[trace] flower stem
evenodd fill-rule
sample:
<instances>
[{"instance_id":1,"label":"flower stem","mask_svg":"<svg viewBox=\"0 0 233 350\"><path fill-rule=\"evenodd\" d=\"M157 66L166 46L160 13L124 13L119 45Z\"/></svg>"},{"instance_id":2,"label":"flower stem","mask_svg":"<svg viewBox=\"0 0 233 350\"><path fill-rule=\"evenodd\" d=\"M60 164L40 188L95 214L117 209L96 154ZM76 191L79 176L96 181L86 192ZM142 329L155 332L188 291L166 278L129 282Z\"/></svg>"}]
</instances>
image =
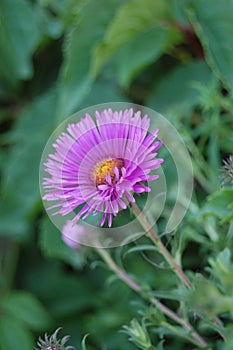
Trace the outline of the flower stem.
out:
<instances>
[{"instance_id":1,"label":"flower stem","mask_svg":"<svg viewBox=\"0 0 233 350\"><path fill-rule=\"evenodd\" d=\"M144 214L141 212L136 203L132 203L131 205L137 218L148 234L166 260L169 264L174 270L177 275L184 283L188 288L191 288L192 286L191 282L189 280L186 276L182 269L176 262L162 242L157 234L153 229L147 220Z\"/></svg>"},{"instance_id":2,"label":"flower stem","mask_svg":"<svg viewBox=\"0 0 233 350\"><path fill-rule=\"evenodd\" d=\"M95 248L101 257L106 263L111 270L123 281L132 289L136 292L140 294L145 298L152 304L154 305L165 315L185 328L191 336L190 340L196 345L202 348L206 348L209 346L202 337L194 330L192 326L188 321L181 318L174 312L160 302L160 301L148 294L143 293L142 287L131 279L127 273L116 264L106 249L100 248Z\"/></svg>"},{"instance_id":3,"label":"flower stem","mask_svg":"<svg viewBox=\"0 0 233 350\"><path fill-rule=\"evenodd\" d=\"M132 289L137 292L139 292L141 291L141 287L136 283L127 275L125 271L124 271L115 263L106 249L102 248L96 248L98 247L95 248L99 254L107 264L110 269L119 276L121 280L122 280Z\"/></svg>"},{"instance_id":4,"label":"flower stem","mask_svg":"<svg viewBox=\"0 0 233 350\"><path fill-rule=\"evenodd\" d=\"M150 237L166 260L173 269L182 282L187 286L185 287L192 288L192 284L185 274L181 267L178 265L170 253L164 245L159 237L149 223L146 217L140 210L136 203L132 203L131 206L133 208L135 215ZM212 319L213 321L217 327L221 328L221 324L216 316L215 315ZM224 340L226 340L226 338L224 334L219 330L219 334L221 335Z\"/></svg>"}]
</instances>

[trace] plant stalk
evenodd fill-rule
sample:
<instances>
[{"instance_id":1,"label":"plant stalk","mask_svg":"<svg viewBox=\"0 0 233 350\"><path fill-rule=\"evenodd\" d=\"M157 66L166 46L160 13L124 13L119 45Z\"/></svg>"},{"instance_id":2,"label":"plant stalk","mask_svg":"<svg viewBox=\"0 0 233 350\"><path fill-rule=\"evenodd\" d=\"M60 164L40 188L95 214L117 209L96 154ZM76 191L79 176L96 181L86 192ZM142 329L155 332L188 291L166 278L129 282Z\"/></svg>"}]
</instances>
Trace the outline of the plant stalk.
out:
<instances>
[{"instance_id":1,"label":"plant stalk","mask_svg":"<svg viewBox=\"0 0 233 350\"><path fill-rule=\"evenodd\" d=\"M136 203L132 203L131 206L135 214L135 215L141 224L144 229L148 232L148 235L157 247L162 255L163 255L165 259L173 269L176 274L180 279L188 288L192 288L192 284L185 274L181 267L179 266L171 255L170 253L164 245L159 237L149 223L146 217L140 210ZM221 328L221 324L216 316L215 315L212 319L216 326L220 328ZM226 340L226 338L224 334L219 330L219 334L221 335L224 340Z\"/></svg>"},{"instance_id":2,"label":"plant stalk","mask_svg":"<svg viewBox=\"0 0 233 350\"><path fill-rule=\"evenodd\" d=\"M147 298L146 299L154 305L165 315L185 328L189 332L192 337L192 342L202 348L207 348L208 344L205 341L193 328L191 324L187 321L181 318L174 312L164 305L158 300L154 297L149 296L151 295L146 296L141 286L131 279L127 273L116 264L106 249L102 248L95 248L101 257L106 263L111 270L123 281L132 289L136 292Z\"/></svg>"},{"instance_id":3,"label":"plant stalk","mask_svg":"<svg viewBox=\"0 0 233 350\"><path fill-rule=\"evenodd\" d=\"M176 262L162 242L157 234L153 229L147 220L144 214L141 212L136 203L132 203L131 205L137 218L146 231L161 253L169 264L174 270L177 275L185 285L189 288L193 287L191 283L181 268Z\"/></svg>"}]
</instances>

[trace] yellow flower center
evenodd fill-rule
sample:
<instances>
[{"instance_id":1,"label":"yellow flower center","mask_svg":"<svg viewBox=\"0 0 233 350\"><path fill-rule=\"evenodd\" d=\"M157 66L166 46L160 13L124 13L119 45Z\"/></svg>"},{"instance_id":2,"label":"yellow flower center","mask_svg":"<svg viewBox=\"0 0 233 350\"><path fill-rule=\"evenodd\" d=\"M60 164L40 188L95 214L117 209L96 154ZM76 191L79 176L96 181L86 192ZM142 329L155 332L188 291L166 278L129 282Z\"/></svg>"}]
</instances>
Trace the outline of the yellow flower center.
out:
<instances>
[{"instance_id":1,"label":"yellow flower center","mask_svg":"<svg viewBox=\"0 0 233 350\"><path fill-rule=\"evenodd\" d=\"M115 166L118 169L119 173L120 176L121 174L121 169L123 166L124 165L123 160L119 159L107 159L96 164L96 166L94 168L93 174L94 180L97 186L102 184L106 184L106 175L108 175L111 177L112 183L115 183L116 181L116 176L114 170Z\"/></svg>"}]
</instances>

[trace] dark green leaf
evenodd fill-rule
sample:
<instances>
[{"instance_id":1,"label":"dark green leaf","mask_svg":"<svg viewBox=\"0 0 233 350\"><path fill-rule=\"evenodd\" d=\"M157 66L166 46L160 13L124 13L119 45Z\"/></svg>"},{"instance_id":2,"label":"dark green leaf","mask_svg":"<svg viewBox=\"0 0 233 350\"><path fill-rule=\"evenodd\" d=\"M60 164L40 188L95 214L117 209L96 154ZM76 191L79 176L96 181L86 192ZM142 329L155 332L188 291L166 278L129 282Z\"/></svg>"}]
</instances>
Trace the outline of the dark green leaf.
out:
<instances>
[{"instance_id":1,"label":"dark green leaf","mask_svg":"<svg viewBox=\"0 0 233 350\"><path fill-rule=\"evenodd\" d=\"M133 78L147 66L159 58L162 54L166 52L181 40L181 35L173 28L172 28L159 25L154 28L152 28L148 31L136 34L135 36L122 46L120 48L114 56L112 62L111 60L112 67L119 81L123 86L127 86Z\"/></svg>"},{"instance_id":2,"label":"dark green leaf","mask_svg":"<svg viewBox=\"0 0 233 350\"><path fill-rule=\"evenodd\" d=\"M85 260L81 251L84 248L81 248L77 251L69 247L63 242L61 238L61 234L54 224L50 221L48 217L45 217L42 221L40 227L40 246L46 256L50 258L59 258L64 260L64 261L69 263L76 268L80 268L84 263Z\"/></svg>"},{"instance_id":3,"label":"dark green leaf","mask_svg":"<svg viewBox=\"0 0 233 350\"><path fill-rule=\"evenodd\" d=\"M197 85L201 83L206 85L211 84L213 78L210 70L204 61L194 61L186 65L180 66L176 68L171 72L163 79L156 84L154 89L152 89L149 95L147 103L149 107L153 108L159 111L166 111L169 109L171 109L184 112L188 110L193 106L199 102L201 95L199 90L197 89Z\"/></svg>"},{"instance_id":4,"label":"dark green leaf","mask_svg":"<svg viewBox=\"0 0 233 350\"><path fill-rule=\"evenodd\" d=\"M17 79L27 79L31 77L33 73L33 68L31 60L32 55L37 46L40 36L38 25L36 12L33 11L33 7L30 1L26 0L0 0L0 21L1 25L0 30L0 49L1 53L0 68L0 75L4 77L10 84L14 84Z\"/></svg>"},{"instance_id":5,"label":"dark green leaf","mask_svg":"<svg viewBox=\"0 0 233 350\"><path fill-rule=\"evenodd\" d=\"M28 331L22 323L16 319L10 316L6 315L5 315L1 317L0 324L0 349L3 350L14 350L19 349L28 350L32 350L34 345L31 334Z\"/></svg>"},{"instance_id":6,"label":"dark green leaf","mask_svg":"<svg viewBox=\"0 0 233 350\"><path fill-rule=\"evenodd\" d=\"M90 74L90 67L92 50L94 45L102 38L105 29L109 23L117 7L121 4L122 0L101 0L97 1L89 0L83 8L80 14L81 19L66 36L64 49L65 55L60 77L61 89L58 109L59 119L62 120L75 110L90 89L93 78Z\"/></svg>"},{"instance_id":7,"label":"dark green leaf","mask_svg":"<svg viewBox=\"0 0 233 350\"><path fill-rule=\"evenodd\" d=\"M217 1L207 0L192 0L190 4L190 18L195 30L201 41L205 52L207 62L216 74L218 76L224 81L225 81L230 88L233 89L233 38L232 34L233 28L233 2L228 0Z\"/></svg>"},{"instance_id":8,"label":"dark green leaf","mask_svg":"<svg viewBox=\"0 0 233 350\"><path fill-rule=\"evenodd\" d=\"M45 329L50 327L52 321L50 316L44 307L34 295L29 293L25 291L14 291L5 298L2 303L2 306L5 312L15 318L25 323L30 329L38 331Z\"/></svg>"},{"instance_id":9,"label":"dark green leaf","mask_svg":"<svg viewBox=\"0 0 233 350\"><path fill-rule=\"evenodd\" d=\"M14 140L15 144L10 150L8 154L8 159L3 169L2 182L2 203L0 204L2 217L0 221L0 228L1 234L9 234L18 237L24 237L29 228L30 219L36 204L40 201L39 184L39 166L42 152L50 132L53 126L56 101L56 93L52 91L38 98L37 100L22 111L19 116L12 132L8 136L10 142Z\"/></svg>"}]
</instances>

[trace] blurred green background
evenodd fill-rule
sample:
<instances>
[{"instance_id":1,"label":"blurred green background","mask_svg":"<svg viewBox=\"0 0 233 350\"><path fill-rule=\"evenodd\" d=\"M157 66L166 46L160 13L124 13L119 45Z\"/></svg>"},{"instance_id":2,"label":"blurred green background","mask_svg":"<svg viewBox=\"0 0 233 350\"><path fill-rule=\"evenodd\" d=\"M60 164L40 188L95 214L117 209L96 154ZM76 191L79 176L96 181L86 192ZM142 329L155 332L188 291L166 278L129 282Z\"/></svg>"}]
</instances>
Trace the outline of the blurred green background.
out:
<instances>
[{"instance_id":1,"label":"blurred green background","mask_svg":"<svg viewBox=\"0 0 233 350\"><path fill-rule=\"evenodd\" d=\"M232 153L233 123L232 93L233 81L233 2L228 0L25 0L0 0L0 144L0 259L0 350L32 349L38 336L46 332L51 333L59 326L63 327L63 333L72 334L72 344L80 344L82 337L89 332L88 349L129 350L136 349L119 330L145 307L145 303L119 281L108 280L110 274L90 248L72 252L60 239L60 234L50 222L42 207L39 190L39 165L42 152L48 138L56 126L74 112L94 104L122 101L142 104L162 113L172 122L183 138L192 158L195 181L193 204L197 211L189 214L173 247L180 247L180 238L186 232L187 238L181 242L185 269L201 272L208 259L208 254L216 253L225 247L223 235L219 238L213 228L213 218L203 218L202 213L208 211L205 206L207 196L220 189L219 170L222 163L221 159ZM169 271L157 270L145 261L139 253L125 255L124 266L155 289L168 289L174 283ZM227 199L219 204L217 194L211 202L211 211L221 218L230 214L223 210L231 199ZM171 349L183 349L183 343L167 339ZM173 173L168 171L168 186L173 180ZM160 221L161 227L166 219L166 210ZM128 250L124 247L121 252L112 252L118 256Z\"/></svg>"}]
</instances>

